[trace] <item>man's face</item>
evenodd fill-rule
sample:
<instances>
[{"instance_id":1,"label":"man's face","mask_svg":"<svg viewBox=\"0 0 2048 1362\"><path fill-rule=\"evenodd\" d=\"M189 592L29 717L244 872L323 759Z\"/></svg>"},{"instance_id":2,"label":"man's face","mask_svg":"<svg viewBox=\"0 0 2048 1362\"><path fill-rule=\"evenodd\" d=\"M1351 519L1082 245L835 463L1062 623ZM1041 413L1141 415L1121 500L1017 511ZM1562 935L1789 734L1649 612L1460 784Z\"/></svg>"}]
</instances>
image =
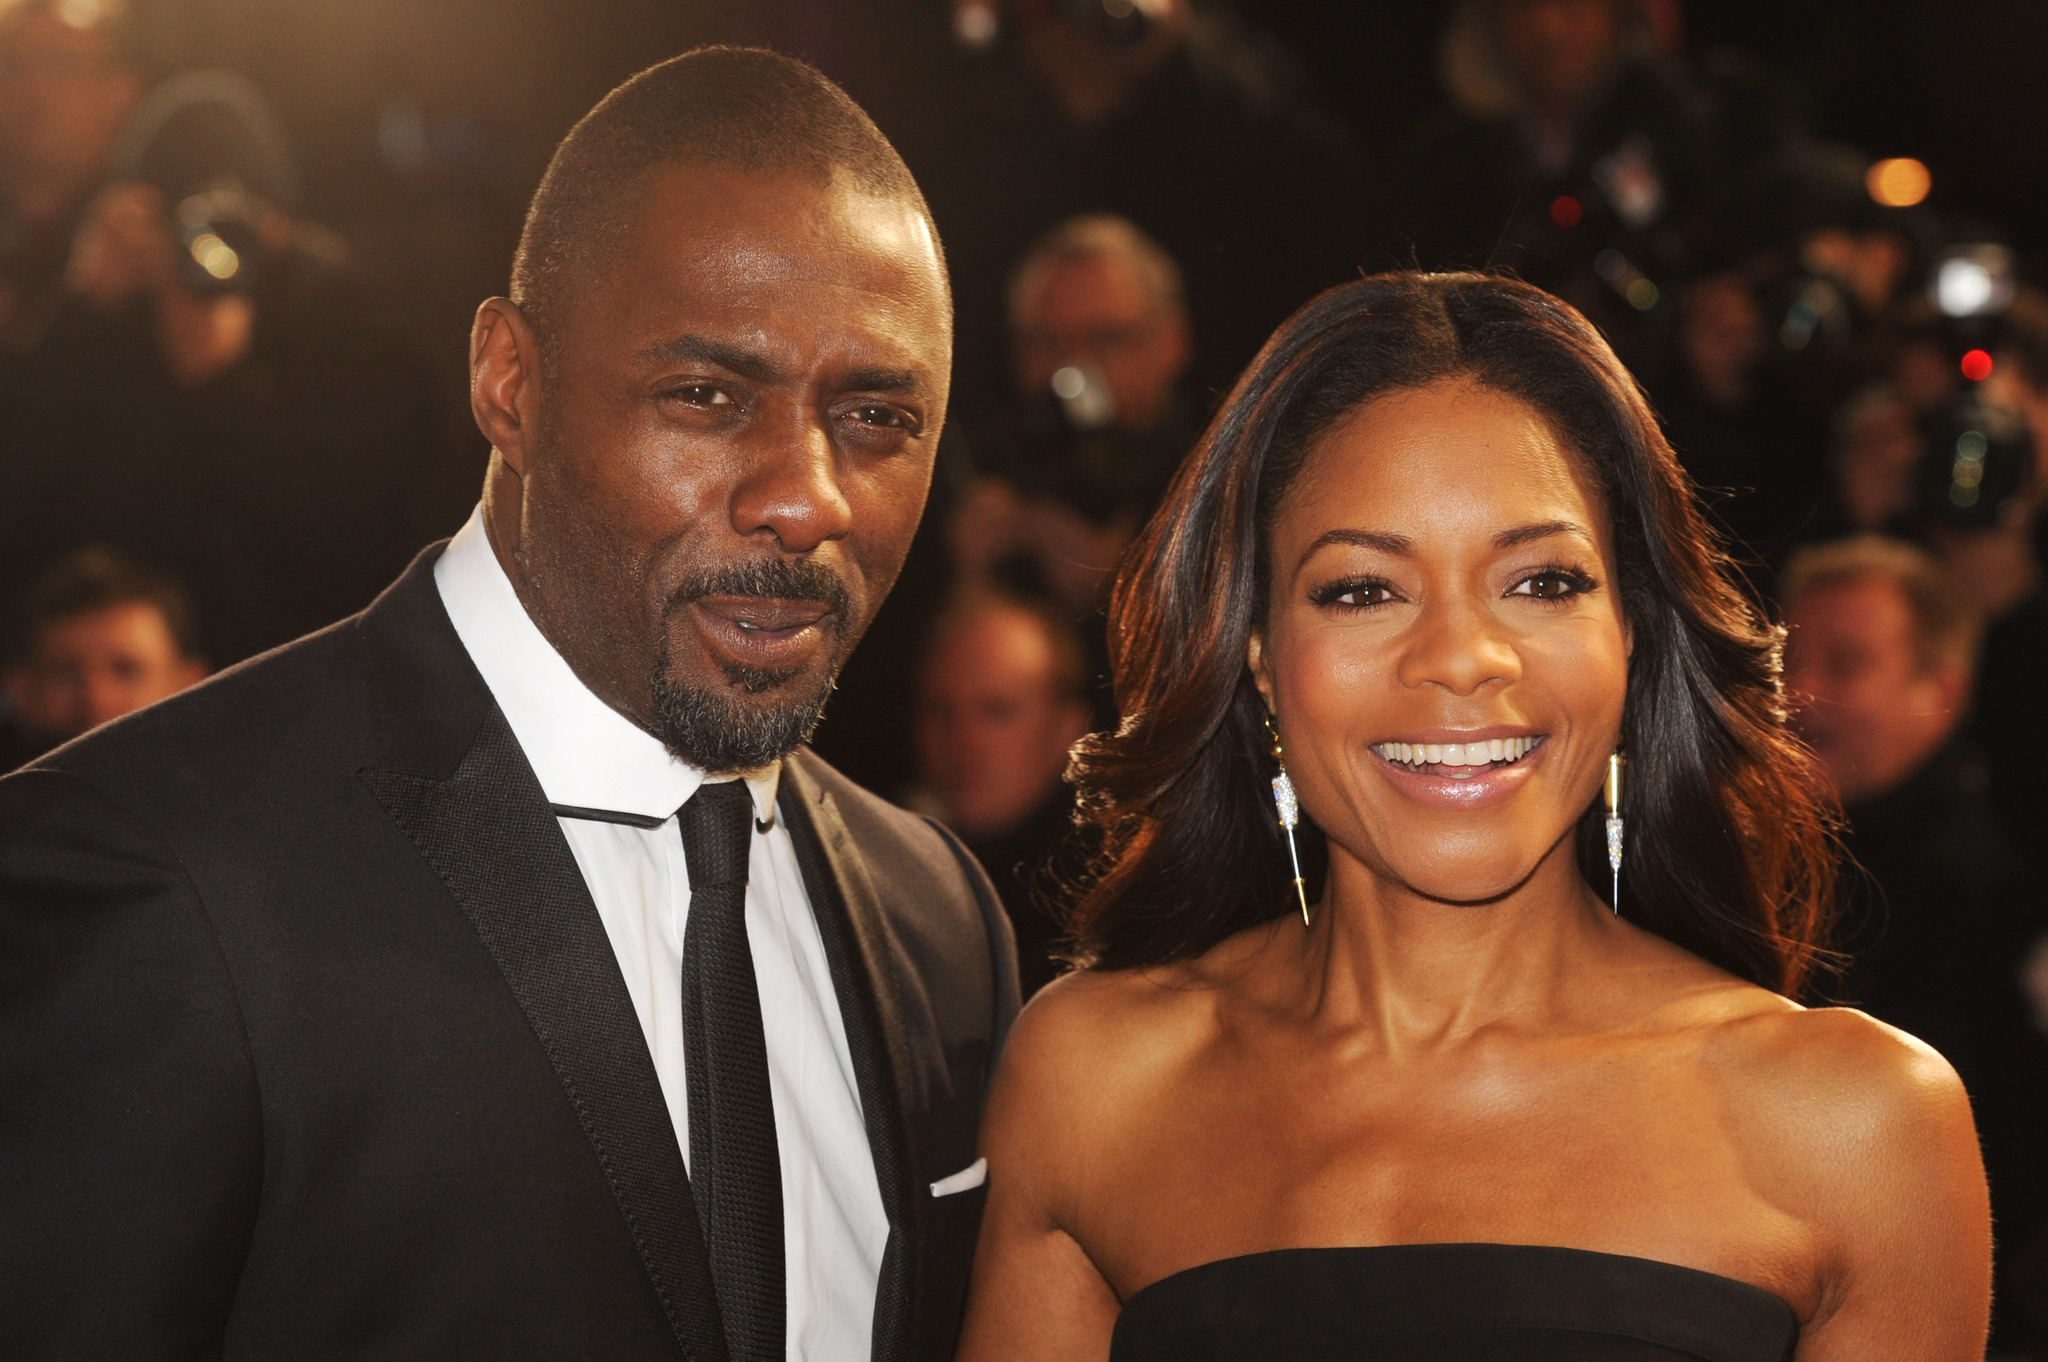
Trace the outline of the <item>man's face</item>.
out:
<instances>
[{"instance_id":1,"label":"man's face","mask_svg":"<svg viewBox=\"0 0 2048 1362\"><path fill-rule=\"evenodd\" d=\"M591 689L693 763L712 770L752 769L785 754L808 736L839 668L898 574L925 501L949 386L951 311L936 238L915 206L805 177L674 166L650 173L631 212L630 234L603 277L580 280L557 332L557 350L540 386L513 480L494 478L488 493L493 538L537 624Z\"/></svg>"},{"instance_id":2,"label":"man's face","mask_svg":"<svg viewBox=\"0 0 2048 1362\"><path fill-rule=\"evenodd\" d=\"M1821 757L1842 801L1851 804L1880 796L1909 778L1943 743L1957 722L1962 679L1939 668L1922 669L1915 651L1911 610L1902 589L1890 579L1872 577L1811 587L1788 603L1786 616L1789 629L1786 682L1801 734Z\"/></svg>"},{"instance_id":3,"label":"man's face","mask_svg":"<svg viewBox=\"0 0 2048 1362\"><path fill-rule=\"evenodd\" d=\"M87 180L103 168L117 132L141 91L135 75L112 62L103 33L89 27L76 27L40 8L0 22L0 164L19 172Z\"/></svg>"},{"instance_id":4,"label":"man's face","mask_svg":"<svg viewBox=\"0 0 2048 1362\"><path fill-rule=\"evenodd\" d=\"M948 822L969 836L1003 833L1033 813L1057 792L1071 745L1087 732L1090 716L1084 704L1059 692L1056 656L1043 624L1023 611L995 610L964 620L946 631L928 656L921 679L916 735L922 783L941 801Z\"/></svg>"},{"instance_id":5,"label":"man's face","mask_svg":"<svg viewBox=\"0 0 2048 1362\"><path fill-rule=\"evenodd\" d=\"M1014 333L1018 382L1026 395L1045 396L1055 371L1069 365L1092 364L1102 372L1115 401L1118 425L1135 433L1147 433L1168 412L1176 385L1189 363L1191 343L1186 318L1176 309L1151 296L1128 261L1110 254L1056 262L1045 269L1024 302Z\"/></svg>"},{"instance_id":6,"label":"man's face","mask_svg":"<svg viewBox=\"0 0 2048 1362\"><path fill-rule=\"evenodd\" d=\"M30 736L52 743L67 741L95 727L167 697L199 681L205 674L205 666L181 652L158 607L146 602L128 602L53 621L40 628L29 661L10 672L8 691Z\"/></svg>"}]
</instances>

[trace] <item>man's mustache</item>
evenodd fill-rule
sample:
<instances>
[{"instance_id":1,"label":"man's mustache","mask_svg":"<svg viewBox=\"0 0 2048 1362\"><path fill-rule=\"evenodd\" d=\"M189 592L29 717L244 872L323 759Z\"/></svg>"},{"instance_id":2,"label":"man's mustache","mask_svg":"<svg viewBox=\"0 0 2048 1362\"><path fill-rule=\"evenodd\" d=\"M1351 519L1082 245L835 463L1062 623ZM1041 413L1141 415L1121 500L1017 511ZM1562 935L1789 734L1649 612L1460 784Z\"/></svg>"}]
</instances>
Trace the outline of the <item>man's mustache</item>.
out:
<instances>
[{"instance_id":1,"label":"man's mustache","mask_svg":"<svg viewBox=\"0 0 2048 1362\"><path fill-rule=\"evenodd\" d=\"M689 579L674 591L667 609L671 612L705 597L749 597L817 602L826 606L829 627L842 632L853 607L850 594L838 574L811 559L768 558L744 563L729 563Z\"/></svg>"}]
</instances>

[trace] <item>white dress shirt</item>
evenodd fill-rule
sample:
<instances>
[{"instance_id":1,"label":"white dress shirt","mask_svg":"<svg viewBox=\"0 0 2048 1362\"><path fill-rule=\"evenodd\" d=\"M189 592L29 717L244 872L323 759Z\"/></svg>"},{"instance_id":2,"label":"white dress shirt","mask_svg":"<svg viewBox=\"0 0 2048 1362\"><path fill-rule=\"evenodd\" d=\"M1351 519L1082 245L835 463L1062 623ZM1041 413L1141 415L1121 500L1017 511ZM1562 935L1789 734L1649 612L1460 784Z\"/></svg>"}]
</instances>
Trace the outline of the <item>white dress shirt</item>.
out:
<instances>
[{"instance_id":1,"label":"white dress shirt","mask_svg":"<svg viewBox=\"0 0 2048 1362\"><path fill-rule=\"evenodd\" d=\"M569 817L558 819L600 915L640 1022L685 1160L690 1151L682 1019L681 963L690 892L676 813L707 777L590 692L530 619L489 544L479 507L434 566L436 586L461 641L481 673L551 804L663 819L655 829ZM745 919L760 1000L782 1178L787 1291L788 1359L828 1362L869 1358L876 1285L889 1231L866 1132L850 1050L824 950L789 834L774 813L777 772L748 780L759 817L774 826L752 837Z\"/></svg>"}]
</instances>

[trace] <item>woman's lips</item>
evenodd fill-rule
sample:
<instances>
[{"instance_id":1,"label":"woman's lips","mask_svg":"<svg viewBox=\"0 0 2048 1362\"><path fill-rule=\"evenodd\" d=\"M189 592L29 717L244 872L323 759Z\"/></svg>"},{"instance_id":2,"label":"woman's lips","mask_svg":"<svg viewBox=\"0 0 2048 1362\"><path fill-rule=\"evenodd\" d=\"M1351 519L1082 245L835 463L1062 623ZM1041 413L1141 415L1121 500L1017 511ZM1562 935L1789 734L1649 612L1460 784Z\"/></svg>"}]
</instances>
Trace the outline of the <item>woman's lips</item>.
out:
<instances>
[{"instance_id":1,"label":"woman's lips","mask_svg":"<svg viewBox=\"0 0 2048 1362\"><path fill-rule=\"evenodd\" d=\"M690 602L689 613L713 654L729 663L767 671L793 671L806 665L822 647L832 617L832 608L823 602L759 597L707 596Z\"/></svg>"},{"instance_id":2,"label":"woman's lips","mask_svg":"<svg viewBox=\"0 0 2048 1362\"><path fill-rule=\"evenodd\" d=\"M1533 770L1546 759L1548 749L1547 735L1536 734L1518 759L1451 765L1436 763L1412 764L1393 759L1387 749L1401 750L1401 744L1379 743L1369 749L1378 765L1397 789L1420 802L1448 807L1469 808L1485 806L1508 798L1528 780ZM1450 746L1449 744L1404 744L1408 748Z\"/></svg>"}]
</instances>

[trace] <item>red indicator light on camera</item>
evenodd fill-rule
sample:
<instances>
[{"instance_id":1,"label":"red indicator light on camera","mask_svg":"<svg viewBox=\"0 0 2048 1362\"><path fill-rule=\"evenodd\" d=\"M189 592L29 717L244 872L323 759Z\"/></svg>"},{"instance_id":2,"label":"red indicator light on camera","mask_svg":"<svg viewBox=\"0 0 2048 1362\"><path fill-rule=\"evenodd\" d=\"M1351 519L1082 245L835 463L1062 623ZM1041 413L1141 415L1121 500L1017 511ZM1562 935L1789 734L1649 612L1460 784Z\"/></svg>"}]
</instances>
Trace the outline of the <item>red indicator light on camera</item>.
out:
<instances>
[{"instance_id":1,"label":"red indicator light on camera","mask_svg":"<svg viewBox=\"0 0 2048 1362\"><path fill-rule=\"evenodd\" d=\"M1972 382L1980 382L1989 377L1995 367L1993 357L1984 349L1972 349L1963 356L1960 362L1961 371L1965 378Z\"/></svg>"},{"instance_id":2,"label":"red indicator light on camera","mask_svg":"<svg viewBox=\"0 0 2048 1362\"><path fill-rule=\"evenodd\" d=\"M1583 218L1583 207L1575 197L1568 195L1562 195L1555 199L1549 207L1549 215L1553 223L1560 228L1569 229L1577 226Z\"/></svg>"}]
</instances>

